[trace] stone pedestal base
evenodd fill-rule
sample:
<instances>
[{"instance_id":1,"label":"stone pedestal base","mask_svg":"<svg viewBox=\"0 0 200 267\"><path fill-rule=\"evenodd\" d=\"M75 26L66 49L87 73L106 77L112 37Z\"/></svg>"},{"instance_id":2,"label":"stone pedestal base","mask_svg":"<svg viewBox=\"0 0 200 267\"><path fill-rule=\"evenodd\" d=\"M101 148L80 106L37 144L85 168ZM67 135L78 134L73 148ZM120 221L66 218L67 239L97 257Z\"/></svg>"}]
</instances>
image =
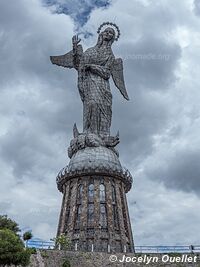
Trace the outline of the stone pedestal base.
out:
<instances>
[{"instance_id":1,"label":"stone pedestal base","mask_svg":"<svg viewBox=\"0 0 200 267\"><path fill-rule=\"evenodd\" d=\"M58 189L63 193L63 200L58 229L58 235L65 233L71 239L72 243L72 249L84 251L113 252L134 252L134 247L126 197L126 193L130 190L132 183L132 178L130 173L121 166L119 159L115 152L108 148L100 146L101 147L88 147L77 151L72 157L68 166L61 171L57 178Z\"/></svg>"}]
</instances>

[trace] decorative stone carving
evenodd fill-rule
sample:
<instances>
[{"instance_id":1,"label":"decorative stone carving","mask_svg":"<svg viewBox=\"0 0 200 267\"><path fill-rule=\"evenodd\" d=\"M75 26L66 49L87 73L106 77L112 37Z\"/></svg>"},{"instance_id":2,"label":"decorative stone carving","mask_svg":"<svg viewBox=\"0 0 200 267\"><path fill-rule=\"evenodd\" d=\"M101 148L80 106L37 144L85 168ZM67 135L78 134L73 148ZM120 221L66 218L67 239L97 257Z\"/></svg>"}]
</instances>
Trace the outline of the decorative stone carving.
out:
<instances>
[{"instance_id":1,"label":"decorative stone carving","mask_svg":"<svg viewBox=\"0 0 200 267\"><path fill-rule=\"evenodd\" d=\"M77 129L76 125L75 123L73 131L74 135L74 139L72 139L70 143L70 147L68 149L68 155L70 159L78 150L83 149L87 147L97 147L102 146L110 148L116 155L118 155L118 151L115 149L113 148L120 142L119 139L119 132L115 137L111 136L102 136L102 137L93 133L82 133L80 134Z\"/></svg>"}]
</instances>

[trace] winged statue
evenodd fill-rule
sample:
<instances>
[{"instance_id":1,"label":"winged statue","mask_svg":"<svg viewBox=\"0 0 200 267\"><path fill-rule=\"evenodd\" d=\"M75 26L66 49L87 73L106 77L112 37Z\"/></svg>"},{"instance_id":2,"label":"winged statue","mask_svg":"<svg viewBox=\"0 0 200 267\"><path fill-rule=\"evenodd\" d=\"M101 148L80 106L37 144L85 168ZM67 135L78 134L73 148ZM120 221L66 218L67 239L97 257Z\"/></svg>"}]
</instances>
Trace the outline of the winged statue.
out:
<instances>
[{"instance_id":1,"label":"winged statue","mask_svg":"<svg viewBox=\"0 0 200 267\"><path fill-rule=\"evenodd\" d=\"M123 69L123 62L121 58L115 58L112 49L113 42L118 40L120 33L118 26L115 23L105 22L98 29L98 39L96 45L88 49L84 52L81 44L79 44L81 40L77 35L72 38L73 49L69 52L63 55L50 57L52 63L67 68L73 68L77 70L78 74L78 88L83 105L83 133L87 134L91 133L104 138L110 136L110 131L112 116L112 96L109 82L109 78L112 77L115 85L126 100L129 100L124 80Z\"/></svg>"}]
</instances>

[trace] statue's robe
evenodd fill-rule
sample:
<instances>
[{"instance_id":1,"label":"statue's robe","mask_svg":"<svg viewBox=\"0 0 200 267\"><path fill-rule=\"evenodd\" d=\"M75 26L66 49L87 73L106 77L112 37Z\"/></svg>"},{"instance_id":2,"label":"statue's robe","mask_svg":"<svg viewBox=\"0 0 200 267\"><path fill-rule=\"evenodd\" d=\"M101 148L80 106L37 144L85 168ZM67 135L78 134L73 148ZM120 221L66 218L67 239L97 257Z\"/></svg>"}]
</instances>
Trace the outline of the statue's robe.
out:
<instances>
[{"instance_id":1,"label":"statue's robe","mask_svg":"<svg viewBox=\"0 0 200 267\"><path fill-rule=\"evenodd\" d=\"M83 132L91 132L102 136L110 134L110 130L112 114L112 96L109 83L109 78L111 73L111 69L115 59L113 54L111 48L104 50L96 46L86 50L81 58L78 79L78 85L79 91L82 96L83 106ZM91 67L87 70L83 69L85 64L89 64Z\"/></svg>"},{"instance_id":2,"label":"statue's robe","mask_svg":"<svg viewBox=\"0 0 200 267\"><path fill-rule=\"evenodd\" d=\"M126 91L123 74L123 67L121 59L115 59L112 50L110 46L104 47L98 47L97 45L83 52L81 45L78 45L76 55L73 50L66 54L61 56L55 56L51 57L52 63L61 66L69 68L75 68L78 72L78 87L81 99L83 103L83 133L93 133L103 137L110 135L110 131L112 115L112 96L109 83L109 79L111 74L117 88L118 88L123 96L128 100L128 96ZM86 68L88 64L89 68Z\"/></svg>"}]
</instances>

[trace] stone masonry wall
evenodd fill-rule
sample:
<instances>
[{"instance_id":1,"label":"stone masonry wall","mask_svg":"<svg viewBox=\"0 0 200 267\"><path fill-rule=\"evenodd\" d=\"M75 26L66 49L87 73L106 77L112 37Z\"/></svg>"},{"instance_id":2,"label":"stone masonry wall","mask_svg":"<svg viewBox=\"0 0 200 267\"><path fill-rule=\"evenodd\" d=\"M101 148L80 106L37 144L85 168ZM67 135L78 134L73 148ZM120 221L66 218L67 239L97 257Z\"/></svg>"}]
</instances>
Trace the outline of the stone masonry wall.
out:
<instances>
[{"instance_id":1,"label":"stone masonry wall","mask_svg":"<svg viewBox=\"0 0 200 267\"><path fill-rule=\"evenodd\" d=\"M153 267L200 267L200 255L196 254L172 254L174 253L169 254L170 257L174 257L177 259L183 256L183 255L187 255L187 258L192 257L193 260L196 255L196 262L188 263L171 263L169 262L165 263L161 260L164 254L148 254L146 257L153 257L158 258L158 262L151 262L147 265L147 260L145 261L145 254L126 254L127 257L136 257L137 259L142 258L144 262L138 263L129 262L131 263L122 262L124 263L116 262L112 263L109 259L111 256L111 254L101 253L93 252L95 253L83 252L68 252L52 250L40 250L37 254L32 256L31 265L30 263L29 267L62 267L62 264L66 258L70 261L72 267L127 267L131 266L138 267L142 267L146 266ZM121 260L124 254L116 254L116 256ZM166 259L167 255L165 258Z\"/></svg>"}]
</instances>

